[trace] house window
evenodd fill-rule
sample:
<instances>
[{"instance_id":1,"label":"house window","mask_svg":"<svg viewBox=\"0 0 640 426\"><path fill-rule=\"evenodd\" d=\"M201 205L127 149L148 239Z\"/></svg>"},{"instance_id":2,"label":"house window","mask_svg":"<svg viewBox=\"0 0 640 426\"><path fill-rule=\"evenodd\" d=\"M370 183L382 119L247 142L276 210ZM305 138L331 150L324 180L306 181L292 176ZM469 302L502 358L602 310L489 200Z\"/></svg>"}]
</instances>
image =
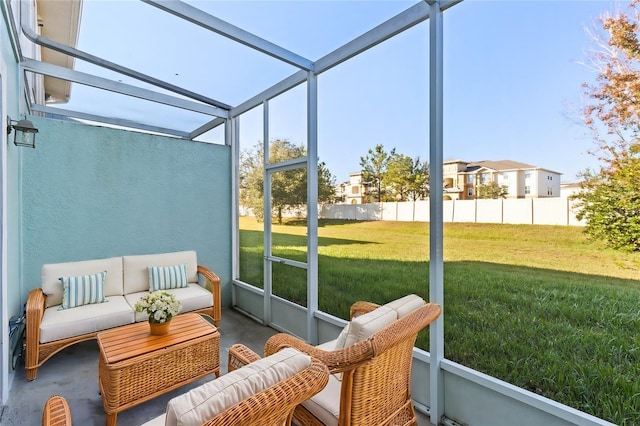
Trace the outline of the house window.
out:
<instances>
[{"instance_id":1,"label":"house window","mask_svg":"<svg viewBox=\"0 0 640 426\"><path fill-rule=\"evenodd\" d=\"M469 184L473 184L474 182L474 175L470 174L468 174L466 180L467 183Z\"/></svg>"},{"instance_id":2,"label":"house window","mask_svg":"<svg viewBox=\"0 0 640 426\"><path fill-rule=\"evenodd\" d=\"M480 183L483 184L487 183L489 180L489 173L482 173L480 176Z\"/></svg>"},{"instance_id":3,"label":"house window","mask_svg":"<svg viewBox=\"0 0 640 426\"><path fill-rule=\"evenodd\" d=\"M525 179L527 179L531 178L531 173L530 171L526 171L524 175L525 177Z\"/></svg>"},{"instance_id":4,"label":"house window","mask_svg":"<svg viewBox=\"0 0 640 426\"><path fill-rule=\"evenodd\" d=\"M530 186L525 186L525 195L528 194L530 194L531 193Z\"/></svg>"},{"instance_id":5,"label":"house window","mask_svg":"<svg viewBox=\"0 0 640 426\"><path fill-rule=\"evenodd\" d=\"M474 191L473 193L473 188L468 188L467 193L467 194L469 197L473 197Z\"/></svg>"},{"instance_id":6,"label":"house window","mask_svg":"<svg viewBox=\"0 0 640 426\"><path fill-rule=\"evenodd\" d=\"M502 180L506 181L507 179L508 181L509 175L508 173L502 173L501 178L502 176Z\"/></svg>"},{"instance_id":7,"label":"house window","mask_svg":"<svg viewBox=\"0 0 640 426\"><path fill-rule=\"evenodd\" d=\"M353 186L352 189L352 194L359 194L359 186Z\"/></svg>"}]
</instances>

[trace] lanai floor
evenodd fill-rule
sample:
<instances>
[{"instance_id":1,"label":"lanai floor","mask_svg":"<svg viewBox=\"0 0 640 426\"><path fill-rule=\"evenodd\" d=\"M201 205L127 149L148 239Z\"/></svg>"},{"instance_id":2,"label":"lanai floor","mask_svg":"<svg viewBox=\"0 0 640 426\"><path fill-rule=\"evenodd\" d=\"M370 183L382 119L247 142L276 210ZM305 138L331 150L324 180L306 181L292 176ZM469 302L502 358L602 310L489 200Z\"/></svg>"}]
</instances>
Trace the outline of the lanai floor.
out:
<instances>
[{"instance_id":1,"label":"lanai floor","mask_svg":"<svg viewBox=\"0 0 640 426\"><path fill-rule=\"evenodd\" d=\"M7 405L1 407L0 418L0 425L13 426L35 426L41 424L42 408L48 397L55 394L64 396L69 403L74 425L85 426L104 426L105 417L97 382L98 348L95 340L78 344L64 350L45 363L38 371L36 380L30 382L26 381L23 363L19 360ZM221 369L223 374L227 372L227 356L229 347L235 343L243 343L261 355L266 340L276 332L231 309L223 309L220 331L221 335L220 352ZM118 414L118 424L125 426L138 426L162 413L169 399L213 378L210 376ZM430 425L427 417L418 413L419 426Z\"/></svg>"}]
</instances>

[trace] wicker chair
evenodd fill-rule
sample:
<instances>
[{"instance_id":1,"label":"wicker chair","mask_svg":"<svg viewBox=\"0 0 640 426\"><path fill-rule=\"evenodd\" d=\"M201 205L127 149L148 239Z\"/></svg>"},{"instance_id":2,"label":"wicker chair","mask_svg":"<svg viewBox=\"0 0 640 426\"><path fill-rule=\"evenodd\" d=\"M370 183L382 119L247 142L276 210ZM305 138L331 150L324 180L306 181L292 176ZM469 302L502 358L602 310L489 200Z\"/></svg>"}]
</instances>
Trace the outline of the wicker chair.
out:
<instances>
[{"instance_id":1,"label":"wicker chair","mask_svg":"<svg viewBox=\"0 0 640 426\"><path fill-rule=\"evenodd\" d=\"M226 426L230 425L249 426L286 426L291 425L294 410L301 403L321 391L327 384L329 377L329 372L327 367L317 359L312 359L311 365L288 379L284 380L269 388L252 396L229 408L204 424L208 426ZM240 357L244 360L243 365L261 358L248 348L239 344L231 346L229 353L229 360L233 357ZM228 371L233 371L234 367L230 367ZM230 365L236 363L232 360Z\"/></svg>"},{"instance_id":2,"label":"wicker chair","mask_svg":"<svg viewBox=\"0 0 640 426\"><path fill-rule=\"evenodd\" d=\"M206 426L290 426L295 407L322 390L327 384L329 377L329 372L326 366L316 359L312 359L311 365L287 379L283 380L268 388L251 396L228 408L205 423ZM71 426L71 417L67 403L62 397L54 396L47 402L43 416L43 426ZM236 344L231 347L229 353L230 364L229 372L251 362L258 360L261 357L243 345ZM163 415L146 424L165 424Z\"/></svg>"},{"instance_id":3,"label":"wicker chair","mask_svg":"<svg viewBox=\"0 0 640 426\"><path fill-rule=\"evenodd\" d=\"M72 421L70 411L67 401L61 396L57 395L53 395L46 401L43 412L42 419L42 426L72 426Z\"/></svg>"},{"instance_id":4,"label":"wicker chair","mask_svg":"<svg viewBox=\"0 0 640 426\"><path fill-rule=\"evenodd\" d=\"M341 349L329 351L310 345L303 341L287 334L276 334L267 341L265 348L265 355L273 354L284 347L292 347L322 361L329 367L335 387L328 386L322 393L323 398L339 398L338 426L353 426L416 425L417 422L411 399L411 369L413 349L418 332L424 328L440 315L441 309L439 305L427 303L388 325L367 339ZM311 413L304 405L311 406L313 400L297 407L294 413L294 421L302 425L325 425L322 421ZM356 302L351 309L351 317L372 311L380 305L367 302ZM321 399L319 394L318 399L312 404L319 404Z\"/></svg>"}]
</instances>

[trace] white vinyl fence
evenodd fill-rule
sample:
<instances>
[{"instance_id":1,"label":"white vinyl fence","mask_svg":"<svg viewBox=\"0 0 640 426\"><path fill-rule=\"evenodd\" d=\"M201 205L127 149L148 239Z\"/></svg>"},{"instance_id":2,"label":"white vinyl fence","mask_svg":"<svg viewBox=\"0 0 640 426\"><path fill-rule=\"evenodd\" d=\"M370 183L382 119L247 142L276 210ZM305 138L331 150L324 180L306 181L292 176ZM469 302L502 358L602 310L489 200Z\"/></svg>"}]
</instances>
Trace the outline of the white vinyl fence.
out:
<instances>
[{"instance_id":1,"label":"white vinyl fence","mask_svg":"<svg viewBox=\"0 0 640 426\"><path fill-rule=\"evenodd\" d=\"M519 224L584 226L584 221L579 221L576 217L576 211L569 198L560 198L500 199L456 200L444 200L443 205L444 222L465 222ZM429 200L424 201L358 204L326 204L320 206L319 218L327 219L370 220L401 221L421 221L428 222L430 215Z\"/></svg>"}]
</instances>

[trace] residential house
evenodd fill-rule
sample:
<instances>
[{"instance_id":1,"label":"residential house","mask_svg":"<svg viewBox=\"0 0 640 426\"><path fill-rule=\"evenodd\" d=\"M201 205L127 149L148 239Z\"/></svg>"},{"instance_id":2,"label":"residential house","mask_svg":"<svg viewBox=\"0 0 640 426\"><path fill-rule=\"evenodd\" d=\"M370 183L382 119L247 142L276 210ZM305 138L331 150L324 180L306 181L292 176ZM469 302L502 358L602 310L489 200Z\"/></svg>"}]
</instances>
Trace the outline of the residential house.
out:
<instances>
[{"instance_id":1,"label":"residential house","mask_svg":"<svg viewBox=\"0 0 640 426\"><path fill-rule=\"evenodd\" d=\"M510 160L468 162L460 160L451 160L443 162L443 191L445 199L457 199L468 200L477 198L479 186L493 182L501 186L506 186L507 190L506 198L543 198L560 196L561 173L535 166Z\"/></svg>"},{"instance_id":2,"label":"residential house","mask_svg":"<svg viewBox=\"0 0 640 426\"><path fill-rule=\"evenodd\" d=\"M357 172L349 174L349 180L336 185L335 190L335 202L341 204L362 204L366 203L366 197L369 187L368 183L363 181L363 177L361 172Z\"/></svg>"}]
</instances>

